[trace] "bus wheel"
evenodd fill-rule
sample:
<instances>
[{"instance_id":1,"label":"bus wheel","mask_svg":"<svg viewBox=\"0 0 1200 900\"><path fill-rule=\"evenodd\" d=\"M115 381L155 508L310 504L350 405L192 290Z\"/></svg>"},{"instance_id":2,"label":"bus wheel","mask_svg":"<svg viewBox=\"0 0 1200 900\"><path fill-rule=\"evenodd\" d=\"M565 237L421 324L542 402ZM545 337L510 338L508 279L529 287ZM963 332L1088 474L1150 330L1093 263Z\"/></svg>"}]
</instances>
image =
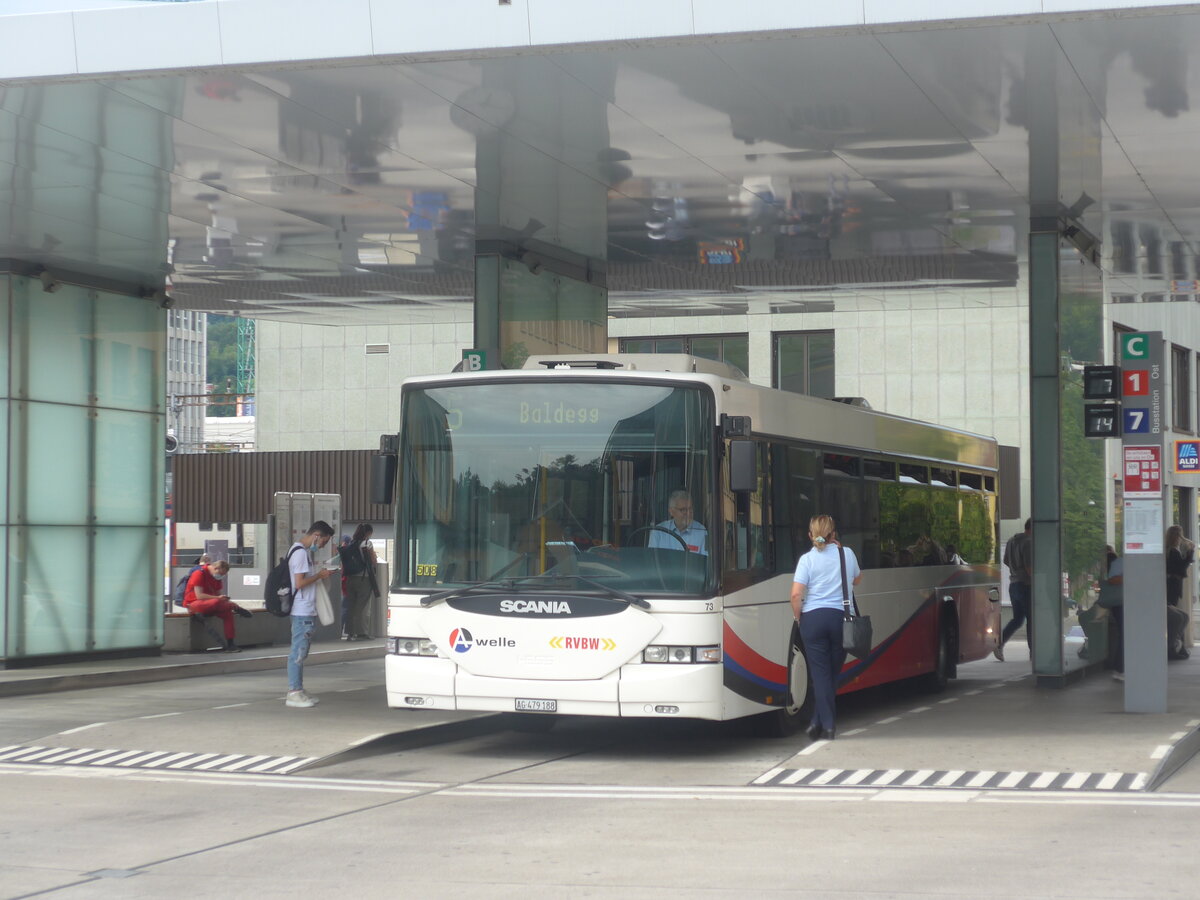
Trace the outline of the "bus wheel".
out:
<instances>
[{"instance_id":1,"label":"bus wheel","mask_svg":"<svg viewBox=\"0 0 1200 900\"><path fill-rule=\"evenodd\" d=\"M558 715L538 713L508 713L506 717L506 725L510 730L522 733L533 734L547 733L554 727L558 720Z\"/></svg>"},{"instance_id":2,"label":"bus wheel","mask_svg":"<svg viewBox=\"0 0 1200 900\"><path fill-rule=\"evenodd\" d=\"M953 627L947 622L940 629L936 652L935 665L933 671L921 677L922 686L931 693L939 693L946 689L954 667L953 658L955 651L955 643Z\"/></svg>"},{"instance_id":3,"label":"bus wheel","mask_svg":"<svg viewBox=\"0 0 1200 900\"><path fill-rule=\"evenodd\" d=\"M790 642L788 670L789 690L786 706L762 717L765 735L773 737L785 737L795 734L807 725L812 715L813 701L806 661L796 635L792 635L794 639Z\"/></svg>"}]
</instances>

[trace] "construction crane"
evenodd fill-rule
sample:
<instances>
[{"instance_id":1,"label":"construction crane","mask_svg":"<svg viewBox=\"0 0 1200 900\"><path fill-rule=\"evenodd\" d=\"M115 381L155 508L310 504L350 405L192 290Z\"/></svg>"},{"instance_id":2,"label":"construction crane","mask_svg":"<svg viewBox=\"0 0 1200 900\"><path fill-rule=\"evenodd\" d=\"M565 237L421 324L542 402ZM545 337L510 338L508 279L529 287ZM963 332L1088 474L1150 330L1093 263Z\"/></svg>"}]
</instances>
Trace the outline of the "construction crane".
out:
<instances>
[{"instance_id":1,"label":"construction crane","mask_svg":"<svg viewBox=\"0 0 1200 900\"><path fill-rule=\"evenodd\" d=\"M237 322L237 332L236 355L237 370L236 393L240 395L252 395L255 390L255 323L253 319L238 317Z\"/></svg>"}]
</instances>

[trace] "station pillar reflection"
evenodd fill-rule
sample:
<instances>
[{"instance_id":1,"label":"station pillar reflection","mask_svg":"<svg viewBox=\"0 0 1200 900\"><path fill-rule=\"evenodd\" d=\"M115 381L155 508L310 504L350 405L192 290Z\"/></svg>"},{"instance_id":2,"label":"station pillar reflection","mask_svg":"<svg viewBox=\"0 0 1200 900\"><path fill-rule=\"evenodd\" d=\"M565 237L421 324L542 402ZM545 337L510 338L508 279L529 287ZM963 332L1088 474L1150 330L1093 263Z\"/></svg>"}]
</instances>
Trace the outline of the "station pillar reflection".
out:
<instances>
[{"instance_id":1,"label":"station pillar reflection","mask_svg":"<svg viewBox=\"0 0 1200 900\"><path fill-rule=\"evenodd\" d=\"M476 135L475 347L487 350L490 367L517 368L536 353L605 352L607 345L607 287L605 258L607 239L607 197L610 187L628 175L619 151L609 146L607 104L614 77L610 60L565 61L566 66L587 68L573 77L547 78L539 65L483 64L481 86L469 89L457 101L457 124Z\"/></svg>"}]
</instances>

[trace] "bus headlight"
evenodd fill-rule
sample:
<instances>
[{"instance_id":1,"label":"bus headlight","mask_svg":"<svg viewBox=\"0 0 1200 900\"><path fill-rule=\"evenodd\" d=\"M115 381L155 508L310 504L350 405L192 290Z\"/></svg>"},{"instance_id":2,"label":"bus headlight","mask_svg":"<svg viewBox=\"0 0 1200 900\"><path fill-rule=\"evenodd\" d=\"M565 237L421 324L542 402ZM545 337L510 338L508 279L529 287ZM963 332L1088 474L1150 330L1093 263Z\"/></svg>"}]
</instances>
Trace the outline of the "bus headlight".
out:
<instances>
[{"instance_id":1,"label":"bus headlight","mask_svg":"<svg viewBox=\"0 0 1200 900\"><path fill-rule=\"evenodd\" d=\"M399 655L420 656L437 656L437 646L430 639L414 637L388 637L388 652Z\"/></svg>"},{"instance_id":2,"label":"bus headlight","mask_svg":"<svg viewBox=\"0 0 1200 900\"><path fill-rule=\"evenodd\" d=\"M649 645L643 651L643 662L648 663L719 663L723 660L720 645L697 646L661 645Z\"/></svg>"}]
</instances>

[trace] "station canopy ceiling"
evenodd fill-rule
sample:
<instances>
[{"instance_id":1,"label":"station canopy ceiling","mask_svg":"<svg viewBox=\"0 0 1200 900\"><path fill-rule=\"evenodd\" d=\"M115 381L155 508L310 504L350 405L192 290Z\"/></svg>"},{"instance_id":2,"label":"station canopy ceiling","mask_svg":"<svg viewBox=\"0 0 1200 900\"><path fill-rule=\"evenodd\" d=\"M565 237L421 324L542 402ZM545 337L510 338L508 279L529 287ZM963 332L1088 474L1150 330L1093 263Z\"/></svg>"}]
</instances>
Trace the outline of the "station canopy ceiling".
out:
<instances>
[{"instance_id":1,"label":"station canopy ceiling","mask_svg":"<svg viewBox=\"0 0 1200 900\"><path fill-rule=\"evenodd\" d=\"M471 317L476 239L565 248L603 269L614 316L684 315L829 309L832 302L974 306L1023 304L1027 238L1036 187L1049 181L1060 207L1104 241L1101 260L1112 290L1144 291L1146 277L1131 279L1131 256L1195 257L1200 236L1200 181L1194 174L1200 134L1200 15L1156 13L883 28L551 48L410 62L365 61L70 81L13 82L0 88L0 256L157 287L167 278L179 307L295 322L345 324L453 321ZM1031 152L1031 102L1043 109L1048 97L1057 113L1050 157L1041 137Z\"/></svg>"}]
</instances>

